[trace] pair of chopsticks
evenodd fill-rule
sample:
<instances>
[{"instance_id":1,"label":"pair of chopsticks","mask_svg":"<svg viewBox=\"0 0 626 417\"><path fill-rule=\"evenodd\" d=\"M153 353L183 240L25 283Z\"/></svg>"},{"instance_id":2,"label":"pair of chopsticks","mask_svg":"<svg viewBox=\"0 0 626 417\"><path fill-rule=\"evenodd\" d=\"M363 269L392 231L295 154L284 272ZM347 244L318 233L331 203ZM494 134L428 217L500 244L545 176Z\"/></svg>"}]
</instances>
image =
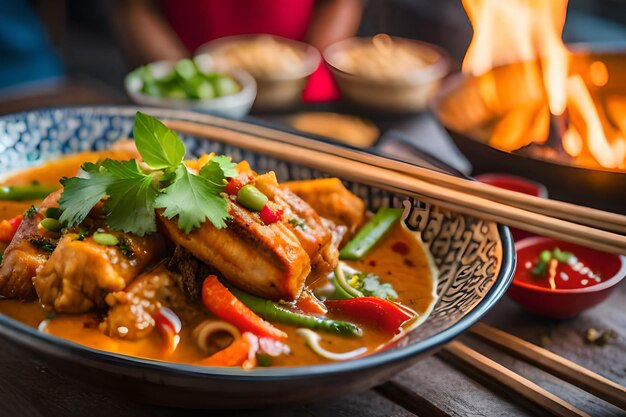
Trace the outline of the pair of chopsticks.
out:
<instances>
[{"instance_id":1,"label":"pair of chopsticks","mask_svg":"<svg viewBox=\"0 0 626 417\"><path fill-rule=\"evenodd\" d=\"M530 363L622 409L626 410L626 388L579 365L549 351L526 341L482 323L478 323L471 328L470 332ZM508 369L458 341L454 341L443 347L443 354L452 356L493 379L537 405L557 416L568 417L574 416L579 417L588 415L574 406L525 378Z\"/></svg>"},{"instance_id":2,"label":"pair of chopsticks","mask_svg":"<svg viewBox=\"0 0 626 417\"><path fill-rule=\"evenodd\" d=\"M184 121L166 121L167 126L180 132L231 144L235 146L266 154L328 172L346 179L359 180L390 191L413 196L431 204L486 220L494 221L524 230L608 252L626 254L626 236L618 233L626 233L626 216L562 202L541 199L517 193L370 154L247 123L204 116L217 125Z\"/></svg>"}]
</instances>

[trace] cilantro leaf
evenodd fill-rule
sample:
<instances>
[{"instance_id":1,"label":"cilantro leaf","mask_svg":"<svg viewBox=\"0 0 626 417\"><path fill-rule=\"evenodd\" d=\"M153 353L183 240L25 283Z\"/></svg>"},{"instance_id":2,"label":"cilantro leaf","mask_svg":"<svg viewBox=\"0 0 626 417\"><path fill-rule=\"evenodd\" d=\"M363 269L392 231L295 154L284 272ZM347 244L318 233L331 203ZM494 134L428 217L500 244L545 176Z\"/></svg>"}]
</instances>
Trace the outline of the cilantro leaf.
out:
<instances>
[{"instance_id":1,"label":"cilantro leaf","mask_svg":"<svg viewBox=\"0 0 626 417\"><path fill-rule=\"evenodd\" d=\"M185 148L183 143L176 133L167 127L157 119L151 116L141 112L137 112L135 118L133 131L136 145L139 152L144 161L151 167L155 169L175 168L181 163L185 154Z\"/></svg>"},{"instance_id":2,"label":"cilantro leaf","mask_svg":"<svg viewBox=\"0 0 626 417\"><path fill-rule=\"evenodd\" d=\"M25 211L24 216L26 218L32 218L38 213L38 209L33 205L32 205Z\"/></svg>"},{"instance_id":3,"label":"cilantro leaf","mask_svg":"<svg viewBox=\"0 0 626 417\"><path fill-rule=\"evenodd\" d=\"M71 227L78 225L84 220L91 210L100 200L106 196L107 188L111 182L111 177L94 169L88 172L89 178L81 178L77 177L60 179L64 189L59 200L59 206L63 211L59 219L62 224L66 226Z\"/></svg>"},{"instance_id":4,"label":"cilantro leaf","mask_svg":"<svg viewBox=\"0 0 626 417\"><path fill-rule=\"evenodd\" d=\"M353 275L347 282L366 296L373 296L390 300L398 298L398 295L390 283L382 283L379 276L375 274L366 272L360 272Z\"/></svg>"},{"instance_id":5,"label":"cilantro leaf","mask_svg":"<svg viewBox=\"0 0 626 417\"><path fill-rule=\"evenodd\" d=\"M236 169L236 164L232 162L231 158L223 155L215 156L206 164L200 170L200 175L217 184L222 185L225 179L234 177L238 175L238 171Z\"/></svg>"},{"instance_id":6,"label":"cilantro leaf","mask_svg":"<svg viewBox=\"0 0 626 417\"><path fill-rule=\"evenodd\" d=\"M86 162L81 165L81 170L89 174L98 173L101 171L101 164L88 162Z\"/></svg>"},{"instance_id":7,"label":"cilantro leaf","mask_svg":"<svg viewBox=\"0 0 626 417\"><path fill-rule=\"evenodd\" d=\"M163 208L165 217L172 218L178 215L178 226L187 233L198 227L208 219L217 228L226 227L226 220L229 219L227 198L221 194L224 188L226 178L235 177L238 173L230 157L216 156L202 168L200 176L190 173L182 162L186 149L177 134L152 116L137 111L134 128L135 141L140 154L147 165L140 166L135 160L123 161L106 160L100 163L84 163L78 177L61 180L64 190L60 199L60 207L63 211L60 220L64 225L71 227L80 224L99 201L104 200L105 222L115 230L132 233L142 236L156 231L156 208Z\"/></svg>"},{"instance_id":8,"label":"cilantro leaf","mask_svg":"<svg viewBox=\"0 0 626 417\"><path fill-rule=\"evenodd\" d=\"M102 163L111 177L111 181L108 185L106 191L109 196L105 203L105 210L107 214L106 221L113 229L125 232L131 232L140 236L157 231L154 208L154 203L159 191L155 188L152 177L142 172L135 160L123 161L115 161L108 159Z\"/></svg>"},{"instance_id":9,"label":"cilantro leaf","mask_svg":"<svg viewBox=\"0 0 626 417\"><path fill-rule=\"evenodd\" d=\"M178 176L175 182L163 190L156 200L155 207L165 209L163 215L170 219L178 215L178 227L188 234L192 229L197 228L208 219L217 228L226 228L226 220L230 218L228 214L228 201L219 194L223 188L203 176L191 174L182 164L177 170Z\"/></svg>"}]
</instances>

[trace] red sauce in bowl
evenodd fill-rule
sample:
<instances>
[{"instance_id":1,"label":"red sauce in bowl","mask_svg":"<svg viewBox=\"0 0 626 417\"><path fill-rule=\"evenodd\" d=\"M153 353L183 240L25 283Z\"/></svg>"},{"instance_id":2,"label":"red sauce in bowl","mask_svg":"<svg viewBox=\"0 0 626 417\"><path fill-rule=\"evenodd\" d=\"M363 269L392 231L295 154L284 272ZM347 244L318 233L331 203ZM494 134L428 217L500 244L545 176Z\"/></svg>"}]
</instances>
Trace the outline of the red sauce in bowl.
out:
<instances>
[{"instance_id":1,"label":"red sauce in bowl","mask_svg":"<svg viewBox=\"0 0 626 417\"><path fill-rule=\"evenodd\" d=\"M568 263L558 262L554 276L554 283L557 290L569 290L587 288L601 284L614 277L620 270L622 263L617 255L602 252L565 242L556 242L550 239L544 239L538 240L532 239L531 243L521 242L517 246L517 266L514 280L519 284L543 288L552 291L548 275L536 276L531 272L537 263L540 253L545 250L553 251L556 246L563 251L572 252L575 258Z\"/></svg>"}]
</instances>

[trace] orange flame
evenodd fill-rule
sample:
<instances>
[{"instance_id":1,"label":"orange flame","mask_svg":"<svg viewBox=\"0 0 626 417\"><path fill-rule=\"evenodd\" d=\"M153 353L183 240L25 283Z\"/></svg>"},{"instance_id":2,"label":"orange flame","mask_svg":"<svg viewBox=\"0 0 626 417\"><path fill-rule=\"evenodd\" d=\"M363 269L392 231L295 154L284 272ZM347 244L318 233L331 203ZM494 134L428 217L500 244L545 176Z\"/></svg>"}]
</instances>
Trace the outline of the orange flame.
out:
<instances>
[{"instance_id":1,"label":"orange flame","mask_svg":"<svg viewBox=\"0 0 626 417\"><path fill-rule=\"evenodd\" d=\"M473 37L463 62L463 72L477 76L489 72L493 67L520 62L541 59L543 70L544 85L548 95L549 107L552 114L559 115L564 112L567 100L565 92L568 72L569 54L561 39L561 33L564 25L568 0L463 0L463 4L474 29Z\"/></svg>"},{"instance_id":2,"label":"orange flame","mask_svg":"<svg viewBox=\"0 0 626 417\"><path fill-rule=\"evenodd\" d=\"M626 163L626 127L613 128L602 110L598 108L581 75L569 75L570 54L561 38L566 15L568 0L461 0L473 26L474 34L463 62L463 72L475 76L481 76L480 89L484 102L502 116L493 129L489 143L498 148L509 151L516 150L533 142L544 143L548 135L547 114L540 103L531 101L523 102L503 114L502 107L508 94L513 94L537 97L535 89L544 89L550 114L557 116L563 115L568 107L575 113L561 139L565 153L578 160L591 160L593 164L608 168L622 168ZM517 81L514 86L504 84L496 85L495 79L490 76L493 68L525 62L539 62L541 70L541 81L532 71L533 66L523 66L526 79L524 84ZM592 86L601 87L608 83L610 75L604 63L596 61L590 64L588 77Z\"/></svg>"}]
</instances>

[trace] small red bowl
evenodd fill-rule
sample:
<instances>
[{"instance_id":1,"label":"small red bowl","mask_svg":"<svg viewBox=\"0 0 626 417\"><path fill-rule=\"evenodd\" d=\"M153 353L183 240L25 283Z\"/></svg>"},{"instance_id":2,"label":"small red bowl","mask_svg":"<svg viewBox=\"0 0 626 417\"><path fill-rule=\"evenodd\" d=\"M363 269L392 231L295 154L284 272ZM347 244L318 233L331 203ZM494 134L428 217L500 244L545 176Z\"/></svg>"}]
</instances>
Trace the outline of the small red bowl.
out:
<instances>
[{"instance_id":1,"label":"small red bowl","mask_svg":"<svg viewBox=\"0 0 626 417\"><path fill-rule=\"evenodd\" d=\"M506 174L492 173L476 175L475 179L480 182L497 187L530 195L543 198L548 198L548 190L544 185L527 179L522 177ZM535 234L514 228L510 228L514 241L518 241L531 236L536 236Z\"/></svg>"},{"instance_id":2,"label":"small red bowl","mask_svg":"<svg viewBox=\"0 0 626 417\"><path fill-rule=\"evenodd\" d=\"M514 279L507 293L510 298L529 311L543 316L560 319L571 318L600 303L606 299L618 284L626 275L626 257L602 252L581 246L544 237L531 237L516 243L517 263ZM564 251L572 252L577 257L577 262L571 265L559 264L555 279L556 289L551 289L547 278L534 277L529 271L535 265L540 253L544 250L552 250L556 247Z\"/></svg>"}]
</instances>

